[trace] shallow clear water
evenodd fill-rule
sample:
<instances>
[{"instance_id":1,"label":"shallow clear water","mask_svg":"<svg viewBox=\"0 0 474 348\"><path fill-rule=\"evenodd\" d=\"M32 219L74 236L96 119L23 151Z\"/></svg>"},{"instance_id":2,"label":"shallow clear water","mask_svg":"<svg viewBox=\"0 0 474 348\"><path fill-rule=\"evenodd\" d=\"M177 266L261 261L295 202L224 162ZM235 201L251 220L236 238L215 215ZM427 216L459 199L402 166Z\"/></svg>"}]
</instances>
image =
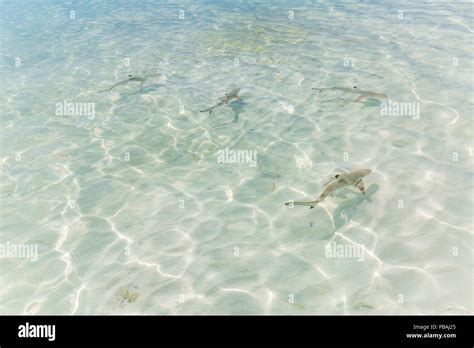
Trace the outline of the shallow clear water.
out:
<instances>
[{"instance_id":1,"label":"shallow clear water","mask_svg":"<svg viewBox=\"0 0 474 348\"><path fill-rule=\"evenodd\" d=\"M472 3L339 2L187 1L34 2L9 1L1 3L1 194L0 246L12 248L24 245L37 247L37 259L11 256L0 259L0 314L212 314L392 314L396 313L473 314L472 127L473 26ZM283 205L290 200L314 200L334 174L365 168L373 170L365 179L366 196L354 188L343 188L314 208ZM369 98L357 101L358 94L334 90L319 92L312 87L353 87L385 94L393 104L420 107L417 114L382 113L385 98ZM220 149L256 152L256 163L217 163ZM69 103L93 105L95 113L64 115L57 104ZM241 97L208 113L200 113L236 87ZM151 76L142 84L131 81L101 93L129 76Z\"/></svg>"}]
</instances>

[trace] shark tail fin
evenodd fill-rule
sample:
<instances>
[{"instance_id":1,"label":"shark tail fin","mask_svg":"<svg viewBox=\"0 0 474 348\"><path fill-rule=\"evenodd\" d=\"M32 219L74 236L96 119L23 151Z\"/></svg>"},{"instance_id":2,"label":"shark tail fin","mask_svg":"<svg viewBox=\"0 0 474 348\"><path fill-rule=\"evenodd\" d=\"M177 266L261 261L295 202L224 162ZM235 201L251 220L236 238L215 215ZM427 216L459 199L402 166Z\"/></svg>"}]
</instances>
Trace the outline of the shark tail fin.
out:
<instances>
[{"instance_id":1,"label":"shark tail fin","mask_svg":"<svg viewBox=\"0 0 474 348\"><path fill-rule=\"evenodd\" d=\"M295 202L291 201L284 204L291 207L294 206L298 205L305 206L309 206L311 210L312 209L322 200L318 199L316 201L304 202Z\"/></svg>"},{"instance_id":2,"label":"shark tail fin","mask_svg":"<svg viewBox=\"0 0 474 348\"><path fill-rule=\"evenodd\" d=\"M211 114L214 107L211 107L200 111L201 113L208 112L210 114Z\"/></svg>"}]
</instances>

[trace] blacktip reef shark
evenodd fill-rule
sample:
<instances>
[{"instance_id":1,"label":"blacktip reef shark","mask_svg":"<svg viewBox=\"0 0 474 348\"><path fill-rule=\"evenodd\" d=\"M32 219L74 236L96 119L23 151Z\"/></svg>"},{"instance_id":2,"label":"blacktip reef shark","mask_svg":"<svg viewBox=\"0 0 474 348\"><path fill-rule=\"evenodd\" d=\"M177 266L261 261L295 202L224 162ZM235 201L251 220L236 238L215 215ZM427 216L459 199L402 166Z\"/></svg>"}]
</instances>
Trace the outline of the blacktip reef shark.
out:
<instances>
[{"instance_id":1,"label":"blacktip reef shark","mask_svg":"<svg viewBox=\"0 0 474 348\"><path fill-rule=\"evenodd\" d=\"M376 92L374 92L363 90L355 86L352 88L341 87L319 88L311 88L314 90L319 90L319 92L327 90L337 90L350 93L354 93L359 95L360 96L355 99L355 101L361 101L369 97L382 98L386 99L388 98L385 94Z\"/></svg>"},{"instance_id":2,"label":"blacktip reef shark","mask_svg":"<svg viewBox=\"0 0 474 348\"><path fill-rule=\"evenodd\" d=\"M213 109L219 106L226 104L230 103L228 102L234 99L240 100L240 98L238 95L239 91L240 93L240 88L237 88L228 93L225 93L223 97L221 97L219 102L215 105L204 110L199 111L202 112L209 112L210 115L212 111L213 111Z\"/></svg>"},{"instance_id":3,"label":"blacktip reef shark","mask_svg":"<svg viewBox=\"0 0 474 348\"><path fill-rule=\"evenodd\" d=\"M370 174L372 170L368 169L362 169L347 173L337 174L326 184L324 189L322 193L315 201L303 202L293 202L291 201L284 204L290 206L297 205L310 206L310 210L316 205L325 199L325 198L341 188L349 186L354 186L360 190L362 194L365 194L365 187L362 178Z\"/></svg>"},{"instance_id":4,"label":"blacktip reef shark","mask_svg":"<svg viewBox=\"0 0 474 348\"><path fill-rule=\"evenodd\" d=\"M158 74L153 74L149 75L143 76L138 76L128 75L128 79L118 82L106 89L98 91L101 92L105 92L110 91L114 88L121 85L125 85L129 83L130 82L140 82L140 88L142 88L146 80L151 77L156 77L161 75Z\"/></svg>"}]
</instances>

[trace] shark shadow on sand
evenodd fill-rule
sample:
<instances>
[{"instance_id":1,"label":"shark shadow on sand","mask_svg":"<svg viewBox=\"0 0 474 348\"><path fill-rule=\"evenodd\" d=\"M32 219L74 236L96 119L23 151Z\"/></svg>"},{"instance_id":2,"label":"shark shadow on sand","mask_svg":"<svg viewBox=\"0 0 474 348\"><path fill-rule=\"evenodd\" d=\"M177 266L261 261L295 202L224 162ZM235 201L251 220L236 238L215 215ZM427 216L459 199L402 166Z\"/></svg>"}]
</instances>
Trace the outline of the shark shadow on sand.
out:
<instances>
[{"instance_id":1,"label":"shark shadow on sand","mask_svg":"<svg viewBox=\"0 0 474 348\"><path fill-rule=\"evenodd\" d=\"M337 91L359 95L353 102L362 103L365 107L372 106L380 106L380 100L386 100L389 98L383 93L370 91L361 89L356 86L352 88L340 87L318 88L312 88L312 90L318 90L318 94L325 91Z\"/></svg>"},{"instance_id":2,"label":"shark shadow on sand","mask_svg":"<svg viewBox=\"0 0 474 348\"><path fill-rule=\"evenodd\" d=\"M214 129L226 126L235 123L237 123L240 115L244 110L244 108L247 104L241 99L238 99L228 104L228 107L233 111L234 115L234 117L232 121L219 124L213 127Z\"/></svg>"},{"instance_id":3,"label":"shark shadow on sand","mask_svg":"<svg viewBox=\"0 0 474 348\"><path fill-rule=\"evenodd\" d=\"M155 84L147 85L145 86L141 85L139 89L136 91L132 93L129 93L129 95L134 95L144 93L150 93L158 90L162 87L166 85L163 84L159 84L157 83Z\"/></svg>"},{"instance_id":4,"label":"shark shadow on sand","mask_svg":"<svg viewBox=\"0 0 474 348\"><path fill-rule=\"evenodd\" d=\"M334 224L334 230L330 234L317 239L322 240L326 239L330 237L337 231L346 224L357 214L359 205L366 201L370 203L372 201L371 197L379 190L379 185L375 184L371 184L368 188L365 195L359 195L359 193L356 197L342 201L335 210L332 217ZM334 196L344 197L350 191L347 189L343 191ZM347 193L343 192L347 190Z\"/></svg>"}]
</instances>

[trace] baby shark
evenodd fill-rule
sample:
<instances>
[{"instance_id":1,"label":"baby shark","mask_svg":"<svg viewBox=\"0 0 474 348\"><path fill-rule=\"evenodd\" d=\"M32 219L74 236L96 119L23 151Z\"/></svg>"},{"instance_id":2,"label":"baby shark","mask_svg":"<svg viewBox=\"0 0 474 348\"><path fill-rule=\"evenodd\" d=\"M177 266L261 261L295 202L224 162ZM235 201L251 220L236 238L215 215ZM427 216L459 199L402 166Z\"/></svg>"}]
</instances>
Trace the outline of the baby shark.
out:
<instances>
[{"instance_id":1,"label":"baby shark","mask_svg":"<svg viewBox=\"0 0 474 348\"><path fill-rule=\"evenodd\" d=\"M321 202L328 196L332 194L342 188L349 186L353 186L359 189L363 195L365 192L365 187L362 178L370 174L372 170L368 169L362 169L347 173L337 174L326 184L324 189L320 196L314 201L302 202L295 202L291 201L284 204L288 206L299 205L306 206L310 206L310 209L314 208L314 206Z\"/></svg>"},{"instance_id":2,"label":"baby shark","mask_svg":"<svg viewBox=\"0 0 474 348\"><path fill-rule=\"evenodd\" d=\"M204 110L199 111L202 112L209 112L210 115L213 110L213 109L217 107L222 105L227 104L233 99L238 99L239 101L240 97L238 95L240 88L237 88L228 93L225 93L223 97L221 97L219 102L215 105Z\"/></svg>"}]
</instances>

